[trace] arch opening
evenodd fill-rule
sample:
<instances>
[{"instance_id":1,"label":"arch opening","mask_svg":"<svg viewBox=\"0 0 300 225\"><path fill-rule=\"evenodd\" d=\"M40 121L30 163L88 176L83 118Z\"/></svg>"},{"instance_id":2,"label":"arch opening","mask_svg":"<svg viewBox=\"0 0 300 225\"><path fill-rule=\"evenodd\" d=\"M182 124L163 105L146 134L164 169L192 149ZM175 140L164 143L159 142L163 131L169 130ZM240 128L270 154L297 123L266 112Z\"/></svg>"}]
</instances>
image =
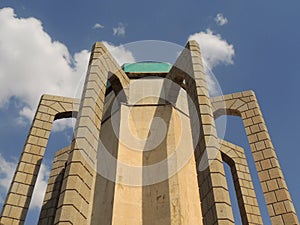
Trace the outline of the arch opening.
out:
<instances>
[{"instance_id":1,"label":"arch opening","mask_svg":"<svg viewBox=\"0 0 300 225\"><path fill-rule=\"evenodd\" d=\"M268 213L267 206L262 189L260 180L259 179L254 160L252 152L249 145L247 137L241 117L230 115L225 115L223 114L216 119L216 126L218 126L218 120L226 119L227 123L225 135L224 139L240 146L243 148L251 177L256 196L257 201L263 223L263 224L267 225L271 225L270 217ZM229 163L233 163L230 160Z\"/></svg>"},{"instance_id":2,"label":"arch opening","mask_svg":"<svg viewBox=\"0 0 300 225\"><path fill-rule=\"evenodd\" d=\"M236 187L234 183L234 174L233 176L235 166L234 165L234 161L233 164L227 162L229 162L229 161L223 158L227 156L223 154L222 154L224 169L228 186L228 190L229 192L232 209L233 214L234 218L234 221L236 225L241 225L243 224L242 221L241 211L238 199Z\"/></svg>"}]
</instances>

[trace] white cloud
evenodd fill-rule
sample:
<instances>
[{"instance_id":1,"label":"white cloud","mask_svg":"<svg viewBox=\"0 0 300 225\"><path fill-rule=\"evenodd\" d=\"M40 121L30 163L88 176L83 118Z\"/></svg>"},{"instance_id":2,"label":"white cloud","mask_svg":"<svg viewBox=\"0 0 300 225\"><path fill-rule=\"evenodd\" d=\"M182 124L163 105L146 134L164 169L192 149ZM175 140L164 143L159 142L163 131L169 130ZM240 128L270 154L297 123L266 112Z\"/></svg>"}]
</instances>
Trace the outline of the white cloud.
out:
<instances>
[{"instance_id":1,"label":"white cloud","mask_svg":"<svg viewBox=\"0 0 300 225\"><path fill-rule=\"evenodd\" d=\"M13 8L4 8L0 10L0 77L0 108L5 106L12 98L17 99L22 104L19 108L19 113L20 117L16 119L17 123L22 125L32 119L36 109L39 99L42 94L49 94L73 97L75 96L75 90L81 78L86 74L90 52L87 50L83 50L72 55L69 52L68 48L62 43L58 41L53 41L49 34L44 31L41 21L35 18L18 18L14 13ZM132 54L121 45L114 49L113 55L117 57L117 61L121 63L132 60L133 58ZM109 49L116 47L111 44L107 44ZM122 34L122 31L117 32Z\"/></svg>"},{"instance_id":2,"label":"white cloud","mask_svg":"<svg viewBox=\"0 0 300 225\"><path fill-rule=\"evenodd\" d=\"M0 152L0 185L2 192L7 192L11 182L15 169L17 164L14 162L10 162L5 160L5 159Z\"/></svg>"},{"instance_id":3,"label":"white cloud","mask_svg":"<svg viewBox=\"0 0 300 225\"><path fill-rule=\"evenodd\" d=\"M105 27L101 24L99 23L95 23L97 24L94 24L93 29L101 29Z\"/></svg>"},{"instance_id":4,"label":"white cloud","mask_svg":"<svg viewBox=\"0 0 300 225\"><path fill-rule=\"evenodd\" d=\"M215 18L215 22L220 26L222 26L228 23L228 19L225 17L224 16L222 13L218 13Z\"/></svg>"},{"instance_id":5,"label":"white cloud","mask_svg":"<svg viewBox=\"0 0 300 225\"><path fill-rule=\"evenodd\" d=\"M123 65L125 63L131 63L135 62L135 59L133 53L127 49L126 50L126 46L122 45L116 46L110 43L104 41L103 43L104 43L107 48L114 57L119 65Z\"/></svg>"},{"instance_id":6,"label":"white cloud","mask_svg":"<svg viewBox=\"0 0 300 225\"><path fill-rule=\"evenodd\" d=\"M54 121L52 129L53 132L58 132L63 131L67 128L74 128L76 120L75 118L68 118L66 119L61 119Z\"/></svg>"},{"instance_id":7,"label":"white cloud","mask_svg":"<svg viewBox=\"0 0 300 225\"><path fill-rule=\"evenodd\" d=\"M197 41L199 43L202 55L203 58L208 65L211 69L220 64L224 64L226 65L235 63L233 61L233 57L235 53L233 45L228 43L226 40L222 39L221 35L219 34L215 34L209 29L207 29L206 32L201 32L190 35L188 39Z\"/></svg>"},{"instance_id":8,"label":"white cloud","mask_svg":"<svg viewBox=\"0 0 300 225\"><path fill-rule=\"evenodd\" d=\"M190 35L188 39L197 41L199 43L204 64L205 64L205 68L208 79L207 80L209 90L211 95L221 94L217 84L217 82L211 70L218 65L222 64L229 65L234 63L233 58L235 53L233 45L228 43L225 39L222 38L220 34L214 34L209 28L205 32L201 32Z\"/></svg>"},{"instance_id":9,"label":"white cloud","mask_svg":"<svg viewBox=\"0 0 300 225\"><path fill-rule=\"evenodd\" d=\"M15 97L21 100L25 105L20 112L20 116L29 118L35 110L39 98L43 93L72 96L73 94L73 88L82 74L84 74L87 68L89 53L86 49L71 56L66 46L58 41L53 41L49 35L44 30L41 22L34 18L17 18L12 8L5 8L0 10L0 34L0 60L0 107L9 101L11 97Z\"/></svg>"},{"instance_id":10,"label":"white cloud","mask_svg":"<svg viewBox=\"0 0 300 225\"><path fill-rule=\"evenodd\" d=\"M50 172L47 167L43 164L42 164L38 175L37 180L33 193L30 205L30 208L40 208L42 205L48 182L48 177L49 179Z\"/></svg>"},{"instance_id":11,"label":"white cloud","mask_svg":"<svg viewBox=\"0 0 300 225\"><path fill-rule=\"evenodd\" d=\"M12 179L17 165L17 162L13 161L9 161L4 158L0 152L0 194L1 198L0 200L3 205L4 198L11 184ZM42 164L40 170L34 190L30 206L30 208L39 208L43 205L42 204L46 190L48 179L50 172L44 164Z\"/></svg>"},{"instance_id":12,"label":"white cloud","mask_svg":"<svg viewBox=\"0 0 300 225\"><path fill-rule=\"evenodd\" d=\"M121 36L125 36L126 31L125 29L125 25L123 23L119 23L117 27L113 28L113 35Z\"/></svg>"}]
</instances>

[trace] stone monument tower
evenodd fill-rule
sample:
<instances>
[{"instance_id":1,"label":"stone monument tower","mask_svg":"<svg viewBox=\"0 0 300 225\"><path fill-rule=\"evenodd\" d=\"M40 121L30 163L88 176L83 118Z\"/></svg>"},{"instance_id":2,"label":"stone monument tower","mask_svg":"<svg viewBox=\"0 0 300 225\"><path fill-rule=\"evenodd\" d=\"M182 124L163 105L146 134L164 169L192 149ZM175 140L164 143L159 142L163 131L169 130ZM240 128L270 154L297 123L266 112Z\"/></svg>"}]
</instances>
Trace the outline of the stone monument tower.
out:
<instances>
[{"instance_id":1,"label":"stone monument tower","mask_svg":"<svg viewBox=\"0 0 300 225\"><path fill-rule=\"evenodd\" d=\"M223 162L227 163L231 168L240 213L243 225L263 224L259 208L244 152L242 148L219 138L216 131L215 119L223 115L238 116L242 118L253 156L272 224L298 225L298 219L273 146L255 95L253 91L247 91L210 98L199 47L195 41L189 41L173 65L157 62L145 62L129 64L120 67L102 43L97 43L93 46L81 100L77 99L47 95L42 96L3 208L0 220L1 225L19 225L24 224L35 184L48 141L53 121L64 118L75 117L76 121L72 144L58 151L55 155L49 180L38 224L43 225L216 225L235 224L224 169Z\"/></svg>"}]
</instances>

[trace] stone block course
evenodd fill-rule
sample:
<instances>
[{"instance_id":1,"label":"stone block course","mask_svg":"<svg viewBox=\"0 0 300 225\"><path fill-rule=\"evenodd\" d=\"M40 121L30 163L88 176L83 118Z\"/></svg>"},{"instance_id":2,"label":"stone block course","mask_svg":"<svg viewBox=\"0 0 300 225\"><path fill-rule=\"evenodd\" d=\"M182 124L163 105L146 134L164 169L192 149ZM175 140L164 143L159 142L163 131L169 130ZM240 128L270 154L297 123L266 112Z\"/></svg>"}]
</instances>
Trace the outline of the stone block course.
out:
<instances>
[{"instance_id":1,"label":"stone block course","mask_svg":"<svg viewBox=\"0 0 300 225\"><path fill-rule=\"evenodd\" d=\"M290 224L298 224L298 220L296 216L294 209L290 210L283 210L281 202L276 197L275 192L279 190L283 190L279 193L286 193L288 196L288 191L278 161L277 157L261 112L254 93L253 91L249 91L225 96L224 97L225 104L219 104L220 98L212 99L212 104L215 111L224 112L225 114L234 115L239 115L242 117L256 166L269 211L270 216L273 224L287 224L283 222L283 215L295 220ZM240 107L231 103L232 99L239 99L246 103L247 107ZM292 205L290 196L287 201ZM217 117L221 115L220 113L216 113ZM276 208L274 207L277 202ZM237 114L236 111L240 112Z\"/></svg>"}]
</instances>

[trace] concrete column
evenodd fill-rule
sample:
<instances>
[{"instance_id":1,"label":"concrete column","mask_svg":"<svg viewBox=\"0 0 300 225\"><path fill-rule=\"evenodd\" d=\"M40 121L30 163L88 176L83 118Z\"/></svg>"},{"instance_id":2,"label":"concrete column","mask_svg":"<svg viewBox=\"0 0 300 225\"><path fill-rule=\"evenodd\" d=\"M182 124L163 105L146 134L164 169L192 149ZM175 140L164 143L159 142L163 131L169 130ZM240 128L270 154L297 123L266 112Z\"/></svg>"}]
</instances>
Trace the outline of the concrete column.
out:
<instances>
[{"instance_id":1,"label":"concrete column","mask_svg":"<svg viewBox=\"0 0 300 225\"><path fill-rule=\"evenodd\" d=\"M106 48L103 43L96 43L93 48L91 56L79 110L70 154L67 164L56 216L55 220L55 224L89 224L91 219L93 193L96 176L97 154L99 135L101 127L107 81L113 76L118 79L118 83L126 87L129 83L129 79L112 57Z\"/></svg>"},{"instance_id":2,"label":"concrete column","mask_svg":"<svg viewBox=\"0 0 300 225\"><path fill-rule=\"evenodd\" d=\"M198 170L198 181L200 192L203 219L204 225L223 224L234 224L234 222L228 190L221 154L219 150L219 143L216 131L213 113L211 105L206 80L206 76L204 70L199 46L196 41L189 41L167 76L167 78L185 88L192 101L189 101L190 114L193 139L199 141L195 145L195 157ZM193 108L197 109L195 113Z\"/></svg>"},{"instance_id":3,"label":"concrete column","mask_svg":"<svg viewBox=\"0 0 300 225\"><path fill-rule=\"evenodd\" d=\"M53 162L52 167L50 174L46 191L44 198L42 207L39 220L38 225L53 225L54 221L60 193L66 165L66 163L68 159L71 146L68 146L56 152Z\"/></svg>"}]
</instances>

